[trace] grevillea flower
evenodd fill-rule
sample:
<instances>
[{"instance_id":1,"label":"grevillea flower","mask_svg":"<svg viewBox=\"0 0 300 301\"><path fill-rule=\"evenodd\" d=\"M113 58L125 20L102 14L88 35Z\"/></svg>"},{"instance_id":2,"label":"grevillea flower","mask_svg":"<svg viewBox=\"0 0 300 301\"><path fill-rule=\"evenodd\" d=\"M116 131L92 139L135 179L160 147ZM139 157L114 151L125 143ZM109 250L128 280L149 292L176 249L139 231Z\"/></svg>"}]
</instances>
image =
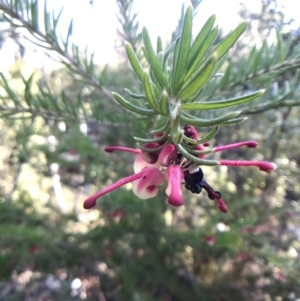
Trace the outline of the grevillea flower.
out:
<instances>
[{"instance_id":1,"label":"grevillea flower","mask_svg":"<svg viewBox=\"0 0 300 301\"><path fill-rule=\"evenodd\" d=\"M134 174L122 179L107 187L99 191L87 199L84 203L84 209L90 209L96 205L96 200L102 196L126 184L131 182L133 193L141 199L147 199L155 197L158 192L158 186L163 185L165 180L167 180L167 186L165 191L168 197L168 203L173 206L180 206L184 204L182 192L182 184L184 184L185 188L193 193L199 194L204 189L207 193L209 198L218 202L218 207L221 212L227 212L227 207L221 196L220 192L215 190L208 184L204 178L204 174L201 168L201 164L196 163L185 157L170 140L166 139L159 142L148 143L144 145L143 150L117 146L110 146L105 148L106 152L122 151L135 154L136 158L133 166ZM184 135L189 139L186 143L187 147L191 148L197 158L206 160L206 155L210 153L220 152L245 146L250 148L254 148L258 145L256 141L245 141L208 149L209 143L197 143L199 136L197 131L193 126L187 125L183 130ZM266 161L217 160L217 165L232 166L251 166L258 167L261 171L270 172L276 168L276 164ZM160 139L161 135L156 135L156 139Z\"/></svg>"}]
</instances>

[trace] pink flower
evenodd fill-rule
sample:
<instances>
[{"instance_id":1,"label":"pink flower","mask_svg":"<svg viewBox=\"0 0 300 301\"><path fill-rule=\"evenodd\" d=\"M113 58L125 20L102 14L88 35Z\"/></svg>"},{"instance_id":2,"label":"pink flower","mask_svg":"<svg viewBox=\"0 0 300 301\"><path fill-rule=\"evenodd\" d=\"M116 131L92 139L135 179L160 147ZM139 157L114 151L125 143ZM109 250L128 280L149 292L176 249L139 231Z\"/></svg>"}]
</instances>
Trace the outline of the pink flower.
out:
<instances>
[{"instance_id":1,"label":"pink flower","mask_svg":"<svg viewBox=\"0 0 300 301\"><path fill-rule=\"evenodd\" d=\"M157 185L162 185L164 182L164 177L163 175L158 168L154 167L147 167L142 171L144 171L143 176L140 178L132 182L132 187L133 193L141 199L147 199L155 197L157 195L158 191Z\"/></svg>"},{"instance_id":2,"label":"pink flower","mask_svg":"<svg viewBox=\"0 0 300 301\"><path fill-rule=\"evenodd\" d=\"M84 209L90 209L96 205L96 200L102 196L128 183L132 182L132 187L133 193L141 199L147 199L152 198L156 196L158 192L157 186L163 184L165 178L162 172L161 172L159 163L150 163L144 160L144 156L142 155L140 150L137 150L125 147L106 147L105 151L109 152L118 151L123 151L138 154L134 163L134 167L133 167L135 174L129 176L116 182L109 186L99 191L84 201ZM168 151L163 150L160 155L160 160L165 164L170 161L169 157L174 159L174 149L168 145L164 146L171 151ZM171 194L169 197L171 204L173 201L173 197L177 192L180 186L181 191L181 182L183 177L179 180L175 181L173 176L171 180L173 183L177 183L178 187L172 185Z\"/></svg>"},{"instance_id":3,"label":"pink flower","mask_svg":"<svg viewBox=\"0 0 300 301\"><path fill-rule=\"evenodd\" d=\"M133 193L141 199L147 199L155 197L158 192L158 186L163 185L165 178L167 181L167 187L165 191L168 197L168 204L175 206L181 206L184 202L182 194L182 184L185 184L185 188L193 193L199 194L204 189L207 193L209 198L218 202L219 211L226 213L228 209L221 196L220 192L213 189L206 181L202 170L200 164L196 163L185 157L179 152L175 144L171 143L171 137L160 139L163 133L154 136L156 142L146 143L142 148L143 150L129 148L122 146L109 146L105 148L106 152L122 151L132 153L137 155L133 166L134 174L122 179L99 191L87 199L84 203L84 209L90 209L96 205L96 200L102 196L126 184L131 182ZM205 162L207 154L211 153L220 152L245 146L251 148L257 147L257 142L252 140L240 142L208 149L209 142L200 143L198 132L193 126L188 125L183 128L183 133L188 142L183 142L187 148L191 150L194 155ZM242 166L246 167L251 166L258 167L261 171L270 172L276 168L275 164L267 161L219 160L216 164L227 166Z\"/></svg>"}]
</instances>

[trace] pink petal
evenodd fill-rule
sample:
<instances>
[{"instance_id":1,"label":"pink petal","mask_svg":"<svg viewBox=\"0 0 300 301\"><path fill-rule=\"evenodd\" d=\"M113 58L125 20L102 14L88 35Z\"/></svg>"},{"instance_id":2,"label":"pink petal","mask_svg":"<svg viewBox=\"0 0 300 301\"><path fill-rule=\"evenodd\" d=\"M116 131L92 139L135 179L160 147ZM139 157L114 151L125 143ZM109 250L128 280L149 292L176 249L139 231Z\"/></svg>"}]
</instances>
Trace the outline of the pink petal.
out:
<instances>
[{"instance_id":1,"label":"pink petal","mask_svg":"<svg viewBox=\"0 0 300 301\"><path fill-rule=\"evenodd\" d=\"M180 206L182 205L184 201L182 197L182 185L181 183L184 177L183 171L179 165L169 165L166 171L165 175L168 182L168 185L165 192L168 196L168 203L171 205L176 206Z\"/></svg>"},{"instance_id":2,"label":"pink petal","mask_svg":"<svg viewBox=\"0 0 300 301\"><path fill-rule=\"evenodd\" d=\"M271 162L263 161L243 161L225 160L220 160L218 161L220 165L231 166L253 166L257 167L261 170L267 172L269 172L275 170L277 167L277 165Z\"/></svg>"},{"instance_id":3,"label":"pink petal","mask_svg":"<svg viewBox=\"0 0 300 301\"><path fill-rule=\"evenodd\" d=\"M99 191L87 199L85 200L84 205L83 204L84 209L90 209L96 205L96 200L102 196L126 184L138 179L142 178L144 175L145 171L141 171L141 172L131 175L114 183L111 185Z\"/></svg>"},{"instance_id":4,"label":"pink petal","mask_svg":"<svg viewBox=\"0 0 300 301\"><path fill-rule=\"evenodd\" d=\"M142 149L141 154L143 159L147 162L151 164L153 164L157 162L158 157L157 152L150 152L144 151ZM154 142L150 142L152 143L146 143L144 146L145 148L152 149L158 148L160 145L161 144Z\"/></svg>"},{"instance_id":5,"label":"pink petal","mask_svg":"<svg viewBox=\"0 0 300 301\"><path fill-rule=\"evenodd\" d=\"M159 166L159 164L157 162L154 164L149 163L143 159L143 157L141 154L136 157L133 167L134 172L137 173L141 171L145 168L150 167L154 167L158 168Z\"/></svg>"},{"instance_id":6,"label":"pink petal","mask_svg":"<svg viewBox=\"0 0 300 301\"><path fill-rule=\"evenodd\" d=\"M176 161L177 159L177 151L175 146L173 145L175 144L168 144L164 146L160 153L158 158L158 162L161 166L165 166L165 167L169 166L172 161Z\"/></svg>"},{"instance_id":7,"label":"pink petal","mask_svg":"<svg viewBox=\"0 0 300 301\"><path fill-rule=\"evenodd\" d=\"M133 193L141 199L147 199L152 198L156 196L158 191L157 185L162 185L164 182L164 177L163 175L158 168L154 167L148 167L143 170L143 176L139 179L135 181L133 181L132 186Z\"/></svg>"}]
</instances>

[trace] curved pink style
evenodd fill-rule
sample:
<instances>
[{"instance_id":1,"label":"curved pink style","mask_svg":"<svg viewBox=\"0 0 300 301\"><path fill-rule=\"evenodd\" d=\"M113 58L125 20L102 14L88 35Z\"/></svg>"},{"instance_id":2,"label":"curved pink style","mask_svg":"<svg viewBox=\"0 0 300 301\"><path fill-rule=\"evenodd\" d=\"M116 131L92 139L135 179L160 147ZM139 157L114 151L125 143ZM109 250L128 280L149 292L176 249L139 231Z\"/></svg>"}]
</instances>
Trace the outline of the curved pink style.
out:
<instances>
[{"instance_id":1,"label":"curved pink style","mask_svg":"<svg viewBox=\"0 0 300 301\"><path fill-rule=\"evenodd\" d=\"M118 146L108 146L104 148L105 151L109 153L116 151L121 151L130 153L139 154L141 153L141 150L137 149L130 148L126 147Z\"/></svg>"},{"instance_id":2,"label":"curved pink style","mask_svg":"<svg viewBox=\"0 0 300 301\"><path fill-rule=\"evenodd\" d=\"M250 148L256 148L258 145L259 144L255 141L249 140L251 141L245 141L231 144L227 145L220 146L213 148L214 152L224 151L237 148L244 146L246 146Z\"/></svg>"},{"instance_id":3,"label":"curved pink style","mask_svg":"<svg viewBox=\"0 0 300 301\"><path fill-rule=\"evenodd\" d=\"M133 180L132 187L133 193L141 199L147 199L155 197L157 195L158 191L157 185L162 185L164 182L164 177L163 175L158 168L153 167L149 168L150 167L143 169L143 176L138 179L134 181Z\"/></svg>"},{"instance_id":4,"label":"curved pink style","mask_svg":"<svg viewBox=\"0 0 300 301\"><path fill-rule=\"evenodd\" d=\"M273 163L265 161L240 161L224 160L220 160L218 161L220 165L229 166L252 166L257 167L261 170L267 172L269 172L275 170L277 167L277 165Z\"/></svg>"},{"instance_id":5,"label":"curved pink style","mask_svg":"<svg viewBox=\"0 0 300 301\"><path fill-rule=\"evenodd\" d=\"M89 209L95 206L96 204L96 200L102 196L122 186L135 180L139 179L143 177L146 171L147 170L144 170L136 174L134 174L118 181L107 187L99 191L87 199L85 200L84 205L83 204L84 209Z\"/></svg>"},{"instance_id":6,"label":"curved pink style","mask_svg":"<svg viewBox=\"0 0 300 301\"><path fill-rule=\"evenodd\" d=\"M182 185L181 183L184 177L183 171L179 165L169 165L166 171L165 176L168 182L168 185L165 191L168 196L168 203L171 205L175 206L179 206L183 205L184 201L182 197Z\"/></svg>"}]
</instances>

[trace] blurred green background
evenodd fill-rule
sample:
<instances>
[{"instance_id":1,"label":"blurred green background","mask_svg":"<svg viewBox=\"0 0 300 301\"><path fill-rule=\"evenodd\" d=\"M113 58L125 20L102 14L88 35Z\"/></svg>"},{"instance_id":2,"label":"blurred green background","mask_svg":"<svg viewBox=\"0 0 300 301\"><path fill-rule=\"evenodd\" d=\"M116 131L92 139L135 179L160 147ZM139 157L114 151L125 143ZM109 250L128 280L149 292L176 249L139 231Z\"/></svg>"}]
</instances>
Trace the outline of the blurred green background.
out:
<instances>
[{"instance_id":1,"label":"blurred green background","mask_svg":"<svg viewBox=\"0 0 300 301\"><path fill-rule=\"evenodd\" d=\"M94 118L82 120L67 118L55 112L50 106L26 116L16 111L3 114L0 123L0 300L28 300L175 301L199 300L218 301L236 300L295 301L300 300L300 245L299 200L300 194L299 83L297 70L290 70L247 80L238 75L241 69L246 69L254 38L262 45L257 70L264 70L264 61L272 57L274 49L263 44L275 27L282 33L283 45L290 43L289 64L299 57L298 45L300 30L290 30L276 1L262 1L261 13L253 15L244 5L239 14L251 23L246 32L231 53L231 58L223 68L224 73L233 62L232 79L227 85L219 86L216 98L237 95L252 90L266 88L265 98L251 107L244 107L249 120L241 125L223 128L211 144L215 146L245 140L257 140L260 146L255 149L238 149L222 154L222 159L265 160L276 162L278 169L270 174L263 173L254 168L204 167L206 179L217 190L221 191L229 210L227 214L219 212L216 204L204 194L196 195L185 191L185 205L174 209L166 204L163 188L156 198L144 201L134 196L129 185L100 198L95 209L85 211L82 207L83 201L94 192L131 173L134 156L126 154L105 154L102 149L107 145L126 145L134 147L133 136L145 137L156 121L134 117L108 100L104 92L86 84L84 80L71 75L66 67L47 72L36 70L36 77L46 84L54 97L61 97L62 90L76 111L78 94ZM97 66L103 86L109 91L123 92L123 87L138 87L137 83L120 46L120 63L117 68ZM19 43L20 48L6 78L15 92L21 95L24 89L23 72L25 67L22 55L22 34L13 27L0 30L2 44L8 36ZM141 54L138 22L129 11L133 1L118 1L121 30L120 41L129 40ZM33 93L42 93L37 84ZM6 104L2 96L1 111ZM8 24L3 17L2 24ZM215 88L210 86L207 93ZM266 58L266 49L270 52Z\"/></svg>"}]
</instances>

